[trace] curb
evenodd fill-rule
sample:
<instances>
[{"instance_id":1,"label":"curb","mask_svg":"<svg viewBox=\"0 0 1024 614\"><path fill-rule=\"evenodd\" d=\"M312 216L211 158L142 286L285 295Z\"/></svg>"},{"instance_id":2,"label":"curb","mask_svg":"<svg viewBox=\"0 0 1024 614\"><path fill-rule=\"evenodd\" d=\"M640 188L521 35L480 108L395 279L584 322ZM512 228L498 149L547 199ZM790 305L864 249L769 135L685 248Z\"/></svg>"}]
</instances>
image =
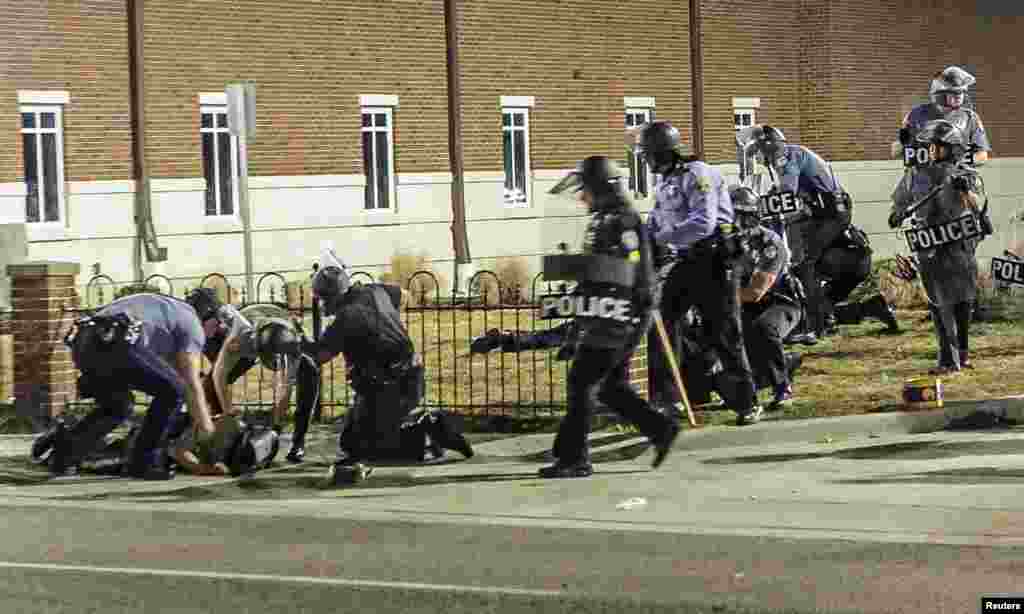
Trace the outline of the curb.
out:
<instances>
[{"instance_id":1,"label":"curb","mask_svg":"<svg viewBox=\"0 0 1024 614\"><path fill-rule=\"evenodd\" d=\"M812 443L827 437L835 439L884 435L909 435L933 433L953 428L985 428L1000 423L1024 423L1024 395L978 401L946 401L942 410L935 409L909 412L891 412L809 419L768 419L756 425L743 427L725 426L714 426L682 431L676 442L676 450L701 450L785 443ZM487 442L473 447L478 453L490 456L517 457L541 453L550 449L554 439L554 434L533 434ZM613 449L622 445L632 445L640 440L626 441L612 433L591 433L590 440L592 451Z\"/></svg>"}]
</instances>

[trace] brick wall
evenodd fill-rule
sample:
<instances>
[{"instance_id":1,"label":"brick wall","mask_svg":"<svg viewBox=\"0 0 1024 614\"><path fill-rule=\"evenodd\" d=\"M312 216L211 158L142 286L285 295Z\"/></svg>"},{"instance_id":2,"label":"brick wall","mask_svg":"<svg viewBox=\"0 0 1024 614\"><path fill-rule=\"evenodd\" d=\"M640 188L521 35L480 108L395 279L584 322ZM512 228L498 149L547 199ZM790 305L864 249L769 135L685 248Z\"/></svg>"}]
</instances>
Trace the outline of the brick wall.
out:
<instances>
[{"instance_id":1,"label":"brick wall","mask_svg":"<svg viewBox=\"0 0 1024 614\"><path fill-rule=\"evenodd\" d=\"M113 0L83 0L60 2L44 0L1 0L0 5L0 107L3 119L5 145L0 148L0 182L22 181L24 176L16 90L68 90L71 102L64 109L66 181L131 179L131 145L126 2Z\"/></svg>"},{"instance_id":2,"label":"brick wall","mask_svg":"<svg viewBox=\"0 0 1024 614\"><path fill-rule=\"evenodd\" d=\"M395 165L398 173L448 171L446 64L443 3L439 0L332 0L283 3L277 0L238 0L229 5L197 0L147 0L145 26L147 145L154 177L202 177L198 93L222 91L229 81L248 78L256 81L257 135L250 145L250 173L254 175L362 174L359 94L398 94L400 99L395 115Z\"/></svg>"},{"instance_id":3,"label":"brick wall","mask_svg":"<svg viewBox=\"0 0 1024 614\"><path fill-rule=\"evenodd\" d=\"M756 110L756 122L777 124L790 139L800 140L799 75L802 52L797 24L799 2L795 0L768 0L756 3L745 0L702 0L704 60L704 105L705 159L711 162L735 161L735 148L732 97L760 97L761 108Z\"/></svg>"},{"instance_id":4,"label":"brick wall","mask_svg":"<svg viewBox=\"0 0 1024 614\"><path fill-rule=\"evenodd\" d=\"M530 116L531 167L535 169L558 169L572 167L586 155L601 154L623 158L624 96L655 96L656 117L672 121L690 139L691 99L687 2L658 1L637 8L610 0L592 0L585 3L562 0L522 0L513 4L496 0L462 1L460 61L462 65L464 154L466 171L500 170L502 166L500 95L531 95L537 99Z\"/></svg>"}]
</instances>

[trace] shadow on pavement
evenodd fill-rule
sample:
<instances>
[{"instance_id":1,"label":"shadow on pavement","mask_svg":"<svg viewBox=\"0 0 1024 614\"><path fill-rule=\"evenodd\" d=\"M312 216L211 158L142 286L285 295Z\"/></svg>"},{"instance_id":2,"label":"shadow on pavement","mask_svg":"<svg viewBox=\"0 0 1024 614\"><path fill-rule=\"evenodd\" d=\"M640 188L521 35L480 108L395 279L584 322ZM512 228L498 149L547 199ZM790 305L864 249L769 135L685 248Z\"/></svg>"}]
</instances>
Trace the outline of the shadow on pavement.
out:
<instances>
[{"instance_id":1,"label":"shadow on pavement","mask_svg":"<svg viewBox=\"0 0 1024 614\"><path fill-rule=\"evenodd\" d=\"M934 471L873 478L856 478L832 481L832 483L854 485L905 484L970 484L975 485L1009 483L1018 484L1024 476L1024 469L1003 469L992 467L973 467L967 468Z\"/></svg>"},{"instance_id":2,"label":"shadow on pavement","mask_svg":"<svg viewBox=\"0 0 1024 614\"><path fill-rule=\"evenodd\" d=\"M951 458L968 455L1013 455L1024 454L1024 440L975 441L965 442L950 442L935 439L931 440L858 447L826 452L756 455L708 459L701 462L711 465L728 465L784 462L830 458L854 460L929 460Z\"/></svg>"},{"instance_id":3,"label":"shadow on pavement","mask_svg":"<svg viewBox=\"0 0 1024 614\"><path fill-rule=\"evenodd\" d=\"M534 471L513 473L419 476L408 473L375 472L364 482L357 485L339 486L328 485L324 474L295 476L278 474L257 474L251 478L240 480L227 480L220 484L206 484L159 491L131 492L113 491L80 495L59 496L54 498L64 501L134 500L152 499L175 502L213 500L219 499L274 500L308 497L311 493L328 492L347 492L358 493L389 488L404 488L451 484L475 483L523 482L522 486L531 486L542 481ZM600 470L598 475L645 473L647 470ZM358 497L400 497L406 493L381 493L374 495L359 493Z\"/></svg>"}]
</instances>

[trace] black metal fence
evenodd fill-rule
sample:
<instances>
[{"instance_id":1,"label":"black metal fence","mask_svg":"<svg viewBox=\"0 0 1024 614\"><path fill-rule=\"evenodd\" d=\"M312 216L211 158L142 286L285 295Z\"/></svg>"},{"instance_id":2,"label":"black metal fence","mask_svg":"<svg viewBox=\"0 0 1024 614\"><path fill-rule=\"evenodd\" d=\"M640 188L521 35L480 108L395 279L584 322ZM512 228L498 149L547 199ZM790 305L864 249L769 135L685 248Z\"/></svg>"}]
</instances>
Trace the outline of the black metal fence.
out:
<instances>
[{"instance_id":1,"label":"black metal fence","mask_svg":"<svg viewBox=\"0 0 1024 614\"><path fill-rule=\"evenodd\" d=\"M500 348L485 354L470 354L471 341L492 329L530 334L549 330L561 322L536 318L541 296L564 292L566 287L542 281L541 275L535 276L527 289L516 283L505 284L491 271L479 271L470 281L471 294L459 296L442 295L442 284L431 271L417 271L401 284L403 291L402 320L422 357L428 374L424 406L473 415L501 415L534 417L564 411L568 362L556 360L556 349L504 353ZM195 287L213 287L224 300L242 308L256 304L272 304L284 308L301 321L310 338L319 339L327 325L309 289L309 275L290 280L278 272L259 275L253 297L245 296L243 277L213 273L200 278L170 278L160 275L152 275L142 283L119 283L105 275L96 275L80 288L78 306L66 306L66 326L82 314L90 313L118 297L140 291L155 291L182 298ZM322 383L318 416L335 417L354 402L353 392L347 381L344 358L340 356L321 369ZM267 410L277 402L271 374L258 365L234 384L233 397L246 410ZM638 351L633 370L635 382L645 389L646 351ZM370 273L362 271L350 274L354 282L373 283L378 280ZM204 358L204 369L211 368Z\"/></svg>"}]
</instances>

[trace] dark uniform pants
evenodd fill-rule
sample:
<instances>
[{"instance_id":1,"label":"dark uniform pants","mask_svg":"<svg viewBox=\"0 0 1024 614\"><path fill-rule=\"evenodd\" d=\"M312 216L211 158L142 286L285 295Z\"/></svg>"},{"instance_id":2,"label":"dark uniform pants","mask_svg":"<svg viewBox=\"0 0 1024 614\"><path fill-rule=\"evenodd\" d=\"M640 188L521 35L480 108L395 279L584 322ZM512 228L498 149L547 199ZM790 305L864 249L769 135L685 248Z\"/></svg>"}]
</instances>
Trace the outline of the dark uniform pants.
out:
<instances>
[{"instance_id":1,"label":"dark uniform pants","mask_svg":"<svg viewBox=\"0 0 1024 614\"><path fill-rule=\"evenodd\" d=\"M827 301L818 271L819 263L825 252L842 234L852 221L849 210L824 217L814 217L800 224L797 232L800 249L796 250L795 258L798 262L796 272L806 292L808 328L820 336L824 333L826 316L828 307Z\"/></svg>"},{"instance_id":2,"label":"dark uniform pants","mask_svg":"<svg viewBox=\"0 0 1024 614\"><path fill-rule=\"evenodd\" d=\"M584 345L578 347L568 374L567 387L567 413L561 423L553 448L553 454L563 465L589 461L589 450L587 440L595 397L624 418L636 425L643 434L654 441L663 437L674 419L655 411L630 384L628 378L628 368L636 343L628 347L619 349L600 348Z\"/></svg>"},{"instance_id":3,"label":"dark uniform pants","mask_svg":"<svg viewBox=\"0 0 1024 614\"><path fill-rule=\"evenodd\" d=\"M131 416L134 405L132 391L137 390L152 396L152 401L144 419L130 462L130 468L143 470L159 462L158 452L166 437L172 416L181 408L185 399L185 383L175 370L152 351L134 344L121 343L107 350L84 349L79 364L86 387L95 400L96 408L75 425L70 433L71 449L65 451L65 464L70 465L80 462L84 457L98 448L103 438Z\"/></svg>"},{"instance_id":4,"label":"dark uniform pants","mask_svg":"<svg viewBox=\"0 0 1024 614\"><path fill-rule=\"evenodd\" d=\"M692 306L696 306L704 318L701 346L721 362L723 372L717 377L719 391L728 407L744 415L753 408L756 399L751 369L743 340L737 279L722 256L706 251L700 251L675 264L670 271L661 291L660 310L673 347L679 346L677 323ZM653 398L660 402L680 402L679 396L660 340L656 340L651 346L649 369L653 381L652 386Z\"/></svg>"},{"instance_id":5,"label":"dark uniform pants","mask_svg":"<svg viewBox=\"0 0 1024 614\"><path fill-rule=\"evenodd\" d=\"M744 317L743 328L747 351L758 389L768 386L777 387L789 383L787 364L783 340L787 338L799 323L801 318L801 308L781 301L773 301L765 305L745 305L743 312Z\"/></svg>"},{"instance_id":6,"label":"dark uniform pants","mask_svg":"<svg viewBox=\"0 0 1024 614\"><path fill-rule=\"evenodd\" d=\"M352 385L359 398L348 413L339 438L339 448L352 461L379 458L400 458L405 455L401 427L409 415L421 403L425 390L425 373L424 368L418 359L412 365L386 373L372 375L368 373L354 373Z\"/></svg>"},{"instance_id":7,"label":"dark uniform pants","mask_svg":"<svg viewBox=\"0 0 1024 614\"><path fill-rule=\"evenodd\" d=\"M961 368L963 361L968 360L969 340L969 328L973 304L967 301L939 307L934 305L929 306L932 315L938 347L938 366L943 367Z\"/></svg>"}]
</instances>

